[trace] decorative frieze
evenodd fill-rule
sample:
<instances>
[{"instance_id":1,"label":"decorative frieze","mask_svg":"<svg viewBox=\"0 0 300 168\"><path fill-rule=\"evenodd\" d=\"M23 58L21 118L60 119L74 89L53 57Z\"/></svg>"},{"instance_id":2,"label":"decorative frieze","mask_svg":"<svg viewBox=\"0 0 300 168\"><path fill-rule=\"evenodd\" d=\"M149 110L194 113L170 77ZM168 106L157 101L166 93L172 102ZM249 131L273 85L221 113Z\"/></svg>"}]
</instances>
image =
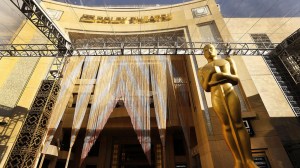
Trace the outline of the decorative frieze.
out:
<instances>
[{"instance_id":1,"label":"decorative frieze","mask_svg":"<svg viewBox=\"0 0 300 168\"><path fill-rule=\"evenodd\" d=\"M41 145L47 131L47 125L51 115L52 109L54 106L60 87L57 81L51 80L44 80L38 92L31 109L28 114L22 129L19 135L5 166L7 168L29 168L34 167L39 152L42 145Z\"/></svg>"}]
</instances>

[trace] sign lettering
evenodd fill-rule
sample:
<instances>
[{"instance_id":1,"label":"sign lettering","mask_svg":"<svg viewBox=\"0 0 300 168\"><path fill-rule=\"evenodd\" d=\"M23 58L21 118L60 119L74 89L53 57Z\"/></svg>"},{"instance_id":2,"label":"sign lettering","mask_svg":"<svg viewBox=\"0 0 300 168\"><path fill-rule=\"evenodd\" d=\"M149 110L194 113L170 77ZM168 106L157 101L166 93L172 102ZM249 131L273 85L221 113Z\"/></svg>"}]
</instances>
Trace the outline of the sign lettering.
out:
<instances>
[{"instance_id":1,"label":"sign lettering","mask_svg":"<svg viewBox=\"0 0 300 168\"><path fill-rule=\"evenodd\" d=\"M80 22L89 23L93 23L112 24L138 24L149 23L164 22L172 20L172 15L170 14L166 14L150 16L134 17L107 17L91 15L87 14L83 14L79 21Z\"/></svg>"}]
</instances>

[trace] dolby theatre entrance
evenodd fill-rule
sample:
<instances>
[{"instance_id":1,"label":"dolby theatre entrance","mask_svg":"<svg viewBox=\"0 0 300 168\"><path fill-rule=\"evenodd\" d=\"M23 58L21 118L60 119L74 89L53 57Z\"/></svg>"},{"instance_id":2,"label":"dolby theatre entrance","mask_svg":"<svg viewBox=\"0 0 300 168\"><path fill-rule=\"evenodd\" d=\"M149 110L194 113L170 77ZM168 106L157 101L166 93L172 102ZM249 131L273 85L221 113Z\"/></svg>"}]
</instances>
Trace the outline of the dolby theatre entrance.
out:
<instances>
[{"instance_id":1,"label":"dolby theatre entrance","mask_svg":"<svg viewBox=\"0 0 300 168\"><path fill-rule=\"evenodd\" d=\"M63 75L62 88L58 96L61 101L58 107L54 107L54 117L50 124L50 128L57 131L49 133L39 164L43 167L67 167L108 168L133 168L196 167L200 167L198 152L193 152L197 145L193 116L193 99L191 95L190 83L187 66L187 57L183 55L167 55L145 56L134 55L115 57L106 56L100 57L72 57ZM158 41L162 44L169 45L168 38L180 42L184 41L183 32L179 31L155 36L151 34L147 36L120 36L125 42L137 38L148 40L147 44L153 44ZM77 44L79 48L83 37L94 41L106 39L117 41L116 37L96 36L76 34L71 35L72 39L77 39Z\"/></svg>"},{"instance_id":2,"label":"dolby theatre entrance","mask_svg":"<svg viewBox=\"0 0 300 168\"><path fill-rule=\"evenodd\" d=\"M128 129L120 131L116 130L105 130L103 136L101 136L99 141L96 142L95 147L91 152L84 163L85 167L98 167L125 168L162 168L165 160L166 167L189 167L189 165L198 164L194 161L189 159L188 150L184 141L183 133L178 129L171 131L169 136L168 134L168 141L166 145L166 160L163 159L163 149L161 143L159 139L158 131L153 131L151 136L152 140L151 145L151 164L149 163L145 154L142 148L137 139L133 129ZM99 152L95 152L96 148L100 148L99 149ZM188 163L191 161L196 163Z\"/></svg>"},{"instance_id":3,"label":"dolby theatre entrance","mask_svg":"<svg viewBox=\"0 0 300 168\"><path fill-rule=\"evenodd\" d=\"M189 151L181 128L177 127L170 128L167 132L166 138L165 159L163 157L163 148L160 141L158 130L154 128L151 131L151 151L149 151L151 155L151 162L150 164L136 136L136 132L132 128L125 128L131 124L128 119L109 119L106 127L111 127L111 125L121 121L124 127L119 129L111 128L105 128L91 149L88 155L84 161L81 167L90 168L163 168L164 163L168 167L172 168L174 167L178 168L193 167L198 168L200 167L199 156L193 156L189 155ZM62 131L64 135L60 145L60 150L58 156L47 155L42 166L44 168L64 168L67 160L68 142L70 132L69 128ZM78 167L82 147L83 137L78 137L78 138L74 145L68 167ZM190 145L196 145L195 133L193 129L191 129L191 134ZM83 130L81 130L78 136L84 135Z\"/></svg>"},{"instance_id":4,"label":"dolby theatre entrance","mask_svg":"<svg viewBox=\"0 0 300 168\"><path fill-rule=\"evenodd\" d=\"M155 167L154 165L150 166L149 165L146 158L143 153L142 149L141 149L139 144L125 144L121 145L114 145L114 149L113 154L117 153L118 160L117 164L114 160L114 159L116 156L114 154L112 162L112 167L120 167L125 168L129 167L138 168L142 168Z\"/></svg>"}]
</instances>

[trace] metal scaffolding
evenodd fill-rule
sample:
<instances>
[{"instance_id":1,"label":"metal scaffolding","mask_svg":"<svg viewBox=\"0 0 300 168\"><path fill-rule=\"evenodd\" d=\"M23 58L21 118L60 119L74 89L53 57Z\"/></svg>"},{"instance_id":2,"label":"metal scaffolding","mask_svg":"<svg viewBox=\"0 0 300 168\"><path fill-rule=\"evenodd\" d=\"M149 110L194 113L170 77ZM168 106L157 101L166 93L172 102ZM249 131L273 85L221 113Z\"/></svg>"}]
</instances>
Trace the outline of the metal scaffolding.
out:
<instances>
[{"instance_id":1,"label":"metal scaffolding","mask_svg":"<svg viewBox=\"0 0 300 168\"><path fill-rule=\"evenodd\" d=\"M274 47L258 48L256 47L256 43L219 43L197 42L183 42L179 45L176 43L169 43L168 46L163 43L155 43L151 42L151 46L147 43L138 42L136 43L99 43L98 45L103 47L93 48L78 48L67 51L68 50L63 50L57 49L54 45L42 44L0 44L0 57L52 57L63 56L65 53L69 56L111 56L134 55L198 55L203 55L203 49L206 44L211 44L215 45L219 55L244 55L248 56L261 55L268 55L276 49ZM271 42L272 46L276 46L277 44Z\"/></svg>"},{"instance_id":2,"label":"metal scaffolding","mask_svg":"<svg viewBox=\"0 0 300 168\"><path fill-rule=\"evenodd\" d=\"M60 55L63 54L58 52L61 51L57 49L55 45L43 44L0 44L0 57L46 57Z\"/></svg>"},{"instance_id":3,"label":"metal scaffolding","mask_svg":"<svg viewBox=\"0 0 300 168\"><path fill-rule=\"evenodd\" d=\"M65 50L69 49L70 42L66 39L59 29L46 13L37 3L35 0L10 0L33 24L59 49L60 50Z\"/></svg>"},{"instance_id":4,"label":"metal scaffolding","mask_svg":"<svg viewBox=\"0 0 300 168\"><path fill-rule=\"evenodd\" d=\"M300 84L300 51L299 53L300 47L300 29L299 29L296 31L279 44L277 46L275 52L276 50L276 53L272 52L272 54L277 54L277 55L285 67L286 68L296 84Z\"/></svg>"}]
</instances>

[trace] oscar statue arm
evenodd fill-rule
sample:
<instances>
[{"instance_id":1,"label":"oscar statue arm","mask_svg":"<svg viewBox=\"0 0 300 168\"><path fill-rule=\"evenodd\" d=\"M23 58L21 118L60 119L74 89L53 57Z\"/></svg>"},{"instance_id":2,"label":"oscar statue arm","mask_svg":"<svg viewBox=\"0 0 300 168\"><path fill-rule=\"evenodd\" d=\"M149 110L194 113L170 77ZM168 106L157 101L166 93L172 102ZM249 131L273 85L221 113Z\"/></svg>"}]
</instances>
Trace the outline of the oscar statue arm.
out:
<instances>
[{"instance_id":1,"label":"oscar statue arm","mask_svg":"<svg viewBox=\"0 0 300 168\"><path fill-rule=\"evenodd\" d=\"M221 71L217 69L216 71L217 72L212 75L212 78L208 84L210 85L208 86L214 86L218 84L225 83L231 83L233 85L237 85L239 81L239 79L236 72L236 67L234 61L230 58L226 58L225 60L229 62L230 68L224 72L219 72Z\"/></svg>"},{"instance_id":2,"label":"oscar statue arm","mask_svg":"<svg viewBox=\"0 0 300 168\"><path fill-rule=\"evenodd\" d=\"M230 63L230 74L226 73L226 74L231 81L232 81L234 85L238 84L239 80L237 73L237 70L236 65L234 61L235 60L231 60L233 59L229 57L225 59Z\"/></svg>"},{"instance_id":3,"label":"oscar statue arm","mask_svg":"<svg viewBox=\"0 0 300 168\"><path fill-rule=\"evenodd\" d=\"M209 83L211 79L213 74L212 72L208 72L203 69L206 69L202 67L202 68L199 69L198 72L200 83L204 90L208 92L210 92L210 87L211 87Z\"/></svg>"}]
</instances>

